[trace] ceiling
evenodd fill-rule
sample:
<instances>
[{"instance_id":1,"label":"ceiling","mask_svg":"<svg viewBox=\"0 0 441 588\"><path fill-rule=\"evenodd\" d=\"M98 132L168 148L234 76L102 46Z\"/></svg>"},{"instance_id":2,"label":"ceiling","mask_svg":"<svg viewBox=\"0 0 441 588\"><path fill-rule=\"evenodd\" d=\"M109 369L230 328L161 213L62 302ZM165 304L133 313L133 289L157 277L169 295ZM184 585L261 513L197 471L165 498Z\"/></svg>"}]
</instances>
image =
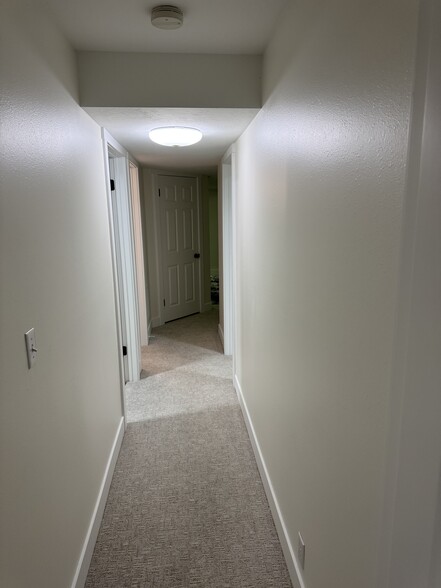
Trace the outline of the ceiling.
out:
<instances>
[{"instance_id":1,"label":"ceiling","mask_svg":"<svg viewBox=\"0 0 441 588\"><path fill-rule=\"evenodd\" d=\"M178 0L169 2L181 8L184 14L184 24L180 29L170 31L158 30L150 24L150 12L153 7L166 2L147 0L40 0L55 19L71 44L77 50L168 53L243 54L262 54L270 38L283 5L292 0ZM102 126L106 128L140 163L152 167L188 170L199 173L215 173L217 163L230 144L237 139L258 111L251 109L104 108L86 108L87 112ZM155 145L148 139L148 132L152 127L161 126L186 125L198 128L205 134L200 144L184 148L166 148Z\"/></svg>"},{"instance_id":2,"label":"ceiling","mask_svg":"<svg viewBox=\"0 0 441 588\"><path fill-rule=\"evenodd\" d=\"M139 164L155 168L179 170L211 175L216 172L217 164L227 149L245 129L257 113L257 109L240 109L220 108L212 109L170 108L134 108L88 107L84 109L138 160ZM147 137L150 130L159 126L185 126L196 127L203 132L203 139L198 143L189 147L164 147L154 143Z\"/></svg>"},{"instance_id":3,"label":"ceiling","mask_svg":"<svg viewBox=\"0 0 441 588\"><path fill-rule=\"evenodd\" d=\"M279 13L286 0L175 0L168 1L135 0L43 0L74 48L80 50L175 53L262 54L270 37ZM178 6L184 12L184 24L180 29L173 31L159 30L152 26L150 20L151 8L161 4L170 4Z\"/></svg>"}]
</instances>

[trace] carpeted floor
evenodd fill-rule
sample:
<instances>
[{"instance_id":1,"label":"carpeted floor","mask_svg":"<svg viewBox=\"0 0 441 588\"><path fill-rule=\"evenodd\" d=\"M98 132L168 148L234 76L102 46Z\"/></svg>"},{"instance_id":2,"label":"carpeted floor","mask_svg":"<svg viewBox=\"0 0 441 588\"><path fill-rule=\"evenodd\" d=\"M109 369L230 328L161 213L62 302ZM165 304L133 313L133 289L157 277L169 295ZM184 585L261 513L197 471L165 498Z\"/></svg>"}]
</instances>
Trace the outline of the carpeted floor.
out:
<instances>
[{"instance_id":1,"label":"carpeted floor","mask_svg":"<svg viewBox=\"0 0 441 588\"><path fill-rule=\"evenodd\" d=\"M158 588L290 588L291 584L231 379L231 359L222 355L217 333L217 313L213 311L172 322L154 330L150 345L143 352L144 379L127 387L128 426L110 490L107 504L85 588L153 587Z\"/></svg>"}]
</instances>

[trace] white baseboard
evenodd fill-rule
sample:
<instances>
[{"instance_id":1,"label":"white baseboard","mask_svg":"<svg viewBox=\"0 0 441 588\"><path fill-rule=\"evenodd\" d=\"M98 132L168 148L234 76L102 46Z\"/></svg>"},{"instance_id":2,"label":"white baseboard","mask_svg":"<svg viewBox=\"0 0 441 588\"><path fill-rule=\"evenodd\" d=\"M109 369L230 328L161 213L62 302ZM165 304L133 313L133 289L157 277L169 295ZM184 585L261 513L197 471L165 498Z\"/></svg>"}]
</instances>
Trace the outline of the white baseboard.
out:
<instances>
[{"instance_id":1,"label":"white baseboard","mask_svg":"<svg viewBox=\"0 0 441 588\"><path fill-rule=\"evenodd\" d=\"M71 588L84 588L92 556L102 519L114 470L121 446L125 428L124 419L122 416L109 457L104 475L90 523L83 546Z\"/></svg>"},{"instance_id":2,"label":"white baseboard","mask_svg":"<svg viewBox=\"0 0 441 588\"><path fill-rule=\"evenodd\" d=\"M305 584L300 571L300 566L295 555L281 512L266 466L255 432L245 400L243 394L241 386L236 374L234 376L234 384L252 446L261 478L273 517L276 528L292 582L294 588L306 588Z\"/></svg>"},{"instance_id":3,"label":"white baseboard","mask_svg":"<svg viewBox=\"0 0 441 588\"><path fill-rule=\"evenodd\" d=\"M218 332L222 345L223 348L224 346L224 335L222 327L219 323L218 325Z\"/></svg>"}]
</instances>

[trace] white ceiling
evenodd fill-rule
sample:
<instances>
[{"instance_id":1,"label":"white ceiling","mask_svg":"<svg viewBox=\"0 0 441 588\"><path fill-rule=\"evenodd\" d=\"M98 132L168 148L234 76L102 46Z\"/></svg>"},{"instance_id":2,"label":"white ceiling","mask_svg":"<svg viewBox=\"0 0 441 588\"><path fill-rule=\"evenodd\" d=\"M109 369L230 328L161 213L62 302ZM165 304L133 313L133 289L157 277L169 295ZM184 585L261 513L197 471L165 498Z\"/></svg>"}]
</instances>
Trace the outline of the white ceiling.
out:
<instances>
[{"instance_id":1,"label":"white ceiling","mask_svg":"<svg viewBox=\"0 0 441 588\"><path fill-rule=\"evenodd\" d=\"M130 51L164 53L175 53L261 54L265 49L280 11L286 0L175 0L168 1L136 0L43 0L58 22L61 28L75 49L82 50L111 51ZM161 4L170 4L178 6L184 12L184 24L180 29L173 31L157 30L150 22L151 8Z\"/></svg>"},{"instance_id":2,"label":"white ceiling","mask_svg":"<svg viewBox=\"0 0 441 588\"><path fill-rule=\"evenodd\" d=\"M150 167L208 174L216 173L217 164L227 149L245 129L257 113L258 109L214 109L148 108L109 108L89 107L84 109L136 158L139 163ZM152 142L148 136L149 130L159 126L187 126L199 128L203 134L202 140L195 145L188 147L163 147Z\"/></svg>"},{"instance_id":3,"label":"white ceiling","mask_svg":"<svg viewBox=\"0 0 441 588\"><path fill-rule=\"evenodd\" d=\"M283 5L293 0L179 0L166 2L147 0L39 0L50 12L74 48L80 50L167 53L262 54L270 38ZM217 163L230 144L243 132L257 112L253 109L86 108L87 112L102 126L106 128L142 164L152 167L185 170L201 173L215 173ZM161 126L185 125L197 127L205 134L203 140L197 145L185 148L168 148L155 145L148 139L148 132L152 127ZM184 24L180 29L172 31L157 30L150 23L150 11L154 6L167 3L177 5L184 12Z\"/></svg>"}]
</instances>

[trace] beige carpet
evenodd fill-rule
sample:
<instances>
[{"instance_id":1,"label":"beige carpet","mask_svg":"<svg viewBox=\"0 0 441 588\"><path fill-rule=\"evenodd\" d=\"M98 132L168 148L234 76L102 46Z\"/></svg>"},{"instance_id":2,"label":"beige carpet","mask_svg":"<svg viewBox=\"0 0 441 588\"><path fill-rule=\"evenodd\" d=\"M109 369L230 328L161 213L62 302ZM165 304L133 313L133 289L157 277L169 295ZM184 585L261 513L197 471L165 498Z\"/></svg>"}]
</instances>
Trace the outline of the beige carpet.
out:
<instances>
[{"instance_id":1,"label":"beige carpet","mask_svg":"<svg viewBox=\"0 0 441 588\"><path fill-rule=\"evenodd\" d=\"M226 588L290 588L291 584L231 380L231 360L221 354L217 331L217 313L213 311L170 323L154 331L151 343L143 352L143 365L147 378L128 386L127 397L129 423L115 471L104 516L85 587Z\"/></svg>"}]
</instances>

